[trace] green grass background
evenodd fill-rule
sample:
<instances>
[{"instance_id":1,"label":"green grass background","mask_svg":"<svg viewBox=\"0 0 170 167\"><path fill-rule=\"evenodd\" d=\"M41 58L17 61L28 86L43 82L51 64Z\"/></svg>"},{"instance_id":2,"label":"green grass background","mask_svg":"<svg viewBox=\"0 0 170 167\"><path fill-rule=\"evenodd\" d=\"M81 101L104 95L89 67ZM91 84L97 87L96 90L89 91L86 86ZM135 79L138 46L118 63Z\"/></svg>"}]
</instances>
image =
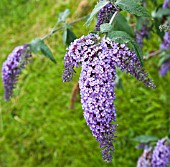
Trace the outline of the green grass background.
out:
<instances>
[{"instance_id":1,"label":"green grass background","mask_svg":"<svg viewBox=\"0 0 170 167\"><path fill-rule=\"evenodd\" d=\"M84 119L79 97L78 97L73 111L69 110L71 93L73 87L79 78L79 69L73 82L67 83L62 83L63 58L65 53L65 47L62 43L62 34L61 31L45 41L50 47L58 63L59 64L55 65L47 59L42 56L34 55L33 62L26 67L21 74L13 97L10 102L5 102L3 98L4 91L1 78L0 82L0 167L112 167L135 167L137 159L141 155L142 151L135 148L137 143L133 142L134 137L145 134L157 136L161 138L167 135L168 129L170 125L170 71L166 77L161 77L157 74L159 69L157 65L160 57L157 56L145 62L145 68L158 86L155 90L147 88L141 83L136 81L132 76L123 75L122 79L125 91L123 93L120 89L116 89L116 96L117 98L115 102L117 111L118 137L115 146L115 152L113 162L109 164L105 163L102 159L99 145L91 133ZM15 0L11 1L7 0L0 0L0 51L1 55L0 62L1 65L11 51L17 46L29 42L36 37L41 37L50 31L57 19L57 15L66 8L71 9L71 19L76 19L78 14L74 14L80 1L70 0ZM84 34L88 34L93 28L93 24L88 30L84 25L83 20L72 27L78 37ZM158 49L159 45L158 39L154 36L149 42L145 41L145 49L154 50ZM95 0L89 2L88 8L82 9L83 13L90 11L95 3Z\"/></svg>"}]
</instances>

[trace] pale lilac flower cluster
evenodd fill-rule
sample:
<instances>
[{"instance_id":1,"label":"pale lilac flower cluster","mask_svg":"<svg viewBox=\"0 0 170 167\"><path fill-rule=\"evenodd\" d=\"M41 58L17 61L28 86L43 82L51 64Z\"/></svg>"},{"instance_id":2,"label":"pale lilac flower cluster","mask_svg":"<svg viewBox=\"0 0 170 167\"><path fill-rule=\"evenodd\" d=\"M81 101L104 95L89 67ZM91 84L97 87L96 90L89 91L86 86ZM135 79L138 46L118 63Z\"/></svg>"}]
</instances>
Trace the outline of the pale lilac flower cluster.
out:
<instances>
[{"instance_id":1,"label":"pale lilac flower cluster","mask_svg":"<svg viewBox=\"0 0 170 167\"><path fill-rule=\"evenodd\" d=\"M166 8L170 8L170 0L164 0L163 6L161 7Z\"/></svg>"},{"instance_id":2,"label":"pale lilac flower cluster","mask_svg":"<svg viewBox=\"0 0 170 167\"><path fill-rule=\"evenodd\" d=\"M95 31L99 31L100 29L100 25L105 23L109 23L110 20L112 16L115 12L116 10L114 6L113 7L112 3L109 3L101 9L98 13L96 27L95 26ZM101 1L103 0L99 0Z\"/></svg>"},{"instance_id":3,"label":"pale lilac flower cluster","mask_svg":"<svg viewBox=\"0 0 170 167\"><path fill-rule=\"evenodd\" d=\"M163 63L160 68L159 75L161 76L165 76L168 72L170 69L170 59L169 59Z\"/></svg>"},{"instance_id":4,"label":"pale lilac flower cluster","mask_svg":"<svg viewBox=\"0 0 170 167\"><path fill-rule=\"evenodd\" d=\"M153 151L152 160L152 167L168 167L168 166L170 163L170 143L168 143L167 139L163 138L165 139L162 139L158 141L156 146Z\"/></svg>"},{"instance_id":5,"label":"pale lilac flower cluster","mask_svg":"<svg viewBox=\"0 0 170 167\"><path fill-rule=\"evenodd\" d=\"M100 37L98 35L90 34L87 36L83 36L79 39L77 39L69 46L68 51L65 56L65 68L63 76L63 81L71 81L74 71L74 67L82 66L82 69L79 81L80 90L82 106L84 110L84 116L88 125L89 125L92 132L96 139L100 144L102 151L103 159L108 162L111 162L112 158L112 154L114 150L113 143L115 136L115 129L117 125L112 123L116 120L116 111L113 102L115 99L115 95L114 90L115 86L114 82L116 78L116 67L118 67L134 76L139 80L143 81L147 86L151 87L155 87L152 81L147 78L147 74L144 72L138 59L135 53L131 51L127 48L125 44L120 44L112 41L108 39L104 39L99 42Z\"/></svg>"},{"instance_id":6,"label":"pale lilac flower cluster","mask_svg":"<svg viewBox=\"0 0 170 167\"><path fill-rule=\"evenodd\" d=\"M160 48L163 50L168 50L170 47L170 33L169 32L165 32L164 36L163 41L160 45Z\"/></svg>"},{"instance_id":7,"label":"pale lilac flower cluster","mask_svg":"<svg viewBox=\"0 0 170 167\"><path fill-rule=\"evenodd\" d=\"M21 72L21 71L28 62L28 60L31 56L32 58L30 51L29 52L29 47L26 43L25 45L16 47L8 56L7 60L3 63L2 70L2 77L4 85L5 93L5 95L4 96L7 101L9 100L13 93L13 90L17 81L18 76Z\"/></svg>"},{"instance_id":8,"label":"pale lilac flower cluster","mask_svg":"<svg viewBox=\"0 0 170 167\"><path fill-rule=\"evenodd\" d=\"M150 32L150 27L148 26L148 22L146 19L146 22L142 24L142 28L138 31L135 32L136 36L136 41L140 46L142 49L143 45L143 39L145 38L149 38Z\"/></svg>"},{"instance_id":9,"label":"pale lilac flower cluster","mask_svg":"<svg viewBox=\"0 0 170 167\"><path fill-rule=\"evenodd\" d=\"M142 153L141 158L140 156L137 163L137 167L152 167L152 162L151 164L152 160L152 147L147 148L149 147L145 148L143 154Z\"/></svg>"}]
</instances>

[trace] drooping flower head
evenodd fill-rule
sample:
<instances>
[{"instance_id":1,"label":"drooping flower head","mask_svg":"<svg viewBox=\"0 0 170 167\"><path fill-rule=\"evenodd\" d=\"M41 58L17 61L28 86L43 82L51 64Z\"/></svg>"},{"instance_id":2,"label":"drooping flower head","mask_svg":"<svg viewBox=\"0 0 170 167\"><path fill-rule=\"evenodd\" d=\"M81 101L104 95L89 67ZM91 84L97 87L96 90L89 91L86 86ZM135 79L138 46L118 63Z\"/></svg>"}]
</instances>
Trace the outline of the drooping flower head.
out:
<instances>
[{"instance_id":1,"label":"drooping flower head","mask_svg":"<svg viewBox=\"0 0 170 167\"><path fill-rule=\"evenodd\" d=\"M112 3L109 3L105 6L98 12L97 21L95 29L97 31L101 30L100 29L100 25L105 23L109 23L110 20L112 16L115 12L116 10L114 6L113 7ZM104 0L99 0L102 1Z\"/></svg>"},{"instance_id":2,"label":"drooping flower head","mask_svg":"<svg viewBox=\"0 0 170 167\"><path fill-rule=\"evenodd\" d=\"M144 72L138 59L135 53L131 51L127 48L125 44L121 44L113 42L109 39L103 39L99 42L100 37L98 35L90 34L88 36L84 36L76 40L69 46L68 51L65 56L65 68L63 76L63 81L70 81L73 75L74 71L74 67L82 66L82 69L79 81L80 90L82 107L84 111L84 115L85 119L91 130L93 135L99 143L102 151L103 159L108 162L111 162L112 158L112 154L114 150L113 143L115 140L115 131L117 124L113 124L116 120L116 110L113 102L115 99L115 95L114 90L115 86L114 82L116 78L116 67L120 68L124 71L134 76L139 80L144 82L148 87L154 87L153 82L147 78L147 73Z\"/></svg>"},{"instance_id":3,"label":"drooping flower head","mask_svg":"<svg viewBox=\"0 0 170 167\"><path fill-rule=\"evenodd\" d=\"M28 60L31 56L32 58L30 51L29 52L29 47L26 43L25 45L16 47L8 56L7 60L3 63L2 70L2 77L4 85L5 92L4 99L8 101L12 95L13 94L13 90L17 81L18 76L21 72L21 71L25 66L28 62Z\"/></svg>"},{"instance_id":4,"label":"drooping flower head","mask_svg":"<svg viewBox=\"0 0 170 167\"><path fill-rule=\"evenodd\" d=\"M152 148L151 147L147 148L149 147L145 148L143 153L139 158L137 163L137 167L152 167L151 160L152 162Z\"/></svg>"},{"instance_id":5,"label":"drooping flower head","mask_svg":"<svg viewBox=\"0 0 170 167\"><path fill-rule=\"evenodd\" d=\"M168 139L163 138L165 139L162 139L158 141L156 146L153 151L152 160L152 167L168 167L168 164L170 164L170 143L166 140Z\"/></svg>"},{"instance_id":6,"label":"drooping flower head","mask_svg":"<svg viewBox=\"0 0 170 167\"><path fill-rule=\"evenodd\" d=\"M170 59L169 59L163 63L160 68L159 74L161 75L159 76L165 76L168 72L170 69Z\"/></svg>"}]
</instances>

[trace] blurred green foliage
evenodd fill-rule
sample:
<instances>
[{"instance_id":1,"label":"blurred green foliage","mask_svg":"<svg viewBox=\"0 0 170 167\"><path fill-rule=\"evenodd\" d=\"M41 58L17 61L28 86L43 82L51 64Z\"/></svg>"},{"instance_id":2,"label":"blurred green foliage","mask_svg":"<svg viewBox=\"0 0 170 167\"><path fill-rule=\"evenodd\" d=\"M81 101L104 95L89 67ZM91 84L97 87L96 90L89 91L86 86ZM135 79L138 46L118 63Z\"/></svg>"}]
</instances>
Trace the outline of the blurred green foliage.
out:
<instances>
[{"instance_id":1,"label":"blurred green foliage","mask_svg":"<svg viewBox=\"0 0 170 167\"><path fill-rule=\"evenodd\" d=\"M120 89L116 89L116 99L115 103L117 110L118 136L115 143L115 154L112 164L105 163L102 159L98 143L92 135L84 119L79 97L78 97L73 111L69 110L71 93L73 87L78 80L80 69L77 72L73 82L69 83L62 83L63 58L65 53L65 47L62 43L62 36L61 31L46 41L49 45L58 63L56 66L46 58L34 55L34 60L23 71L20 77L13 97L10 102L3 101L3 89L2 80L0 80L0 167L88 167L96 167L100 166L105 167L134 167L138 158L143 151L135 149L136 144L133 139L137 136L142 135L152 135L161 138L167 135L168 129L170 126L170 73L165 77L159 77L157 64L159 60L158 55L145 62L145 67L157 86L155 90L147 88L141 83L136 81L132 76L123 75L122 79L125 91L123 93ZM42 0L0 0L0 31L1 65L11 51L17 46L29 42L36 37L40 37L49 32L57 20L57 15L66 8L71 9L72 20L78 18L74 13L81 1L67 0L62 1ZM78 37L84 34L88 34L92 27L87 30L83 21L74 25L73 30ZM159 46L158 41L156 37L149 41L145 41L146 47L143 49L156 50ZM90 11L95 3L95 0L91 0L87 10Z\"/></svg>"}]
</instances>

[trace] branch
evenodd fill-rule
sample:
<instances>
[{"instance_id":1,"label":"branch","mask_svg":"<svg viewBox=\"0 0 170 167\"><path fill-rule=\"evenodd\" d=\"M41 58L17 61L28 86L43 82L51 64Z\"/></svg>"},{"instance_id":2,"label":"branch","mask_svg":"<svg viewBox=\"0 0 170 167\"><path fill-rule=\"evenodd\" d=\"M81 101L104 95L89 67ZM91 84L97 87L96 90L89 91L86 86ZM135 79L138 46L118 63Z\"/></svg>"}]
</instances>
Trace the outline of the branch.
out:
<instances>
[{"instance_id":1,"label":"branch","mask_svg":"<svg viewBox=\"0 0 170 167\"><path fill-rule=\"evenodd\" d=\"M74 105L76 100L76 95L78 94L79 90L79 85L78 81L74 87L73 86L72 93L70 103L70 109L73 110L74 109Z\"/></svg>"},{"instance_id":2,"label":"branch","mask_svg":"<svg viewBox=\"0 0 170 167\"><path fill-rule=\"evenodd\" d=\"M113 15L109 23L110 24L112 25L114 21L115 18L119 12L119 10L117 10Z\"/></svg>"},{"instance_id":3,"label":"branch","mask_svg":"<svg viewBox=\"0 0 170 167\"><path fill-rule=\"evenodd\" d=\"M155 50L157 51L153 51L149 53L149 55L144 57L144 60L146 60L155 56L156 55L160 54L161 52L161 50Z\"/></svg>"},{"instance_id":4,"label":"branch","mask_svg":"<svg viewBox=\"0 0 170 167\"><path fill-rule=\"evenodd\" d=\"M61 26L63 27L60 27L52 31L48 34L41 38L43 40L44 40L50 37L55 33L65 28L65 26ZM87 16L84 16L80 18L69 23L68 24L72 25L78 22L87 18Z\"/></svg>"}]
</instances>

